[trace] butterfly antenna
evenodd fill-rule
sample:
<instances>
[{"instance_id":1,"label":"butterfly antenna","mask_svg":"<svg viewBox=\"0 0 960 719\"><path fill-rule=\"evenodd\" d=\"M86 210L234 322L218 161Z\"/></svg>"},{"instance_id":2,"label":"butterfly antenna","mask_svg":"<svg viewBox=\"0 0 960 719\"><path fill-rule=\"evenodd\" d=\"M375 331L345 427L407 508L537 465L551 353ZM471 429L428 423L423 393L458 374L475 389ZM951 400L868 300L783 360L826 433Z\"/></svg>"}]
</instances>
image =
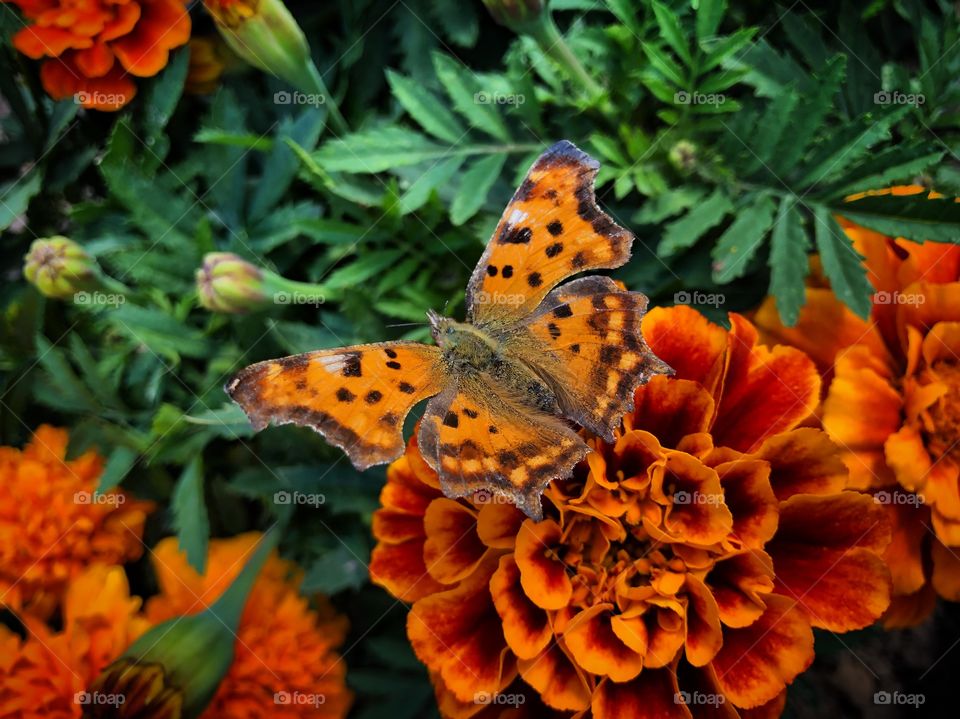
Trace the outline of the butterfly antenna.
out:
<instances>
[{"instance_id":1,"label":"butterfly antenna","mask_svg":"<svg viewBox=\"0 0 960 719\"><path fill-rule=\"evenodd\" d=\"M410 326L427 326L429 323L421 322L410 322L408 323L399 323L386 325L387 328L412 327Z\"/></svg>"}]
</instances>

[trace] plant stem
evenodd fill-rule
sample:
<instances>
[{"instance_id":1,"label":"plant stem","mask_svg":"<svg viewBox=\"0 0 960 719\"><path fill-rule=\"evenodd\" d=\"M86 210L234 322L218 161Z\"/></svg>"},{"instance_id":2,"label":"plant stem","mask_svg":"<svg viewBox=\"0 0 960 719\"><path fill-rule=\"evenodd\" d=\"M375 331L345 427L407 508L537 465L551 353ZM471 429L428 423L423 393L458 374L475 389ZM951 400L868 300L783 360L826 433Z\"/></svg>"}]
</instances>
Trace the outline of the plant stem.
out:
<instances>
[{"instance_id":1,"label":"plant stem","mask_svg":"<svg viewBox=\"0 0 960 719\"><path fill-rule=\"evenodd\" d=\"M589 74L567 44L548 10L543 14L536 23L531 26L529 32L544 53L564 69L570 78L579 84L587 97L592 100L599 99L605 92L605 88L595 81Z\"/></svg>"}]
</instances>

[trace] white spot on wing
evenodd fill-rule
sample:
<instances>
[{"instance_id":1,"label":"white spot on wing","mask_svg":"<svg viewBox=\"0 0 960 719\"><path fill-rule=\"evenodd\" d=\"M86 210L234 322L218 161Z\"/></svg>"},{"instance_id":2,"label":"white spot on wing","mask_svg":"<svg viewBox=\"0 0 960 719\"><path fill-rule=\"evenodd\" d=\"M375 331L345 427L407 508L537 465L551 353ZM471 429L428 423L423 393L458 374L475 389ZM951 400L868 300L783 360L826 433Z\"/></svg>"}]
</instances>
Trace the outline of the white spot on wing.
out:
<instances>
[{"instance_id":1,"label":"white spot on wing","mask_svg":"<svg viewBox=\"0 0 960 719\"><path fill-rule=\"evenodd\" d=\"M314 360L324 368L328 373L333 374L339 373L344 368L346 357L345 355L330 355L326 356L322 356Z\"/></svg>"},{"instance_id":2,"label":"white spot on wing","mask_svg":"<svg viewBox=\"0 0 960 719\"><path fill-rule=\"evenodd\" d=\"M528 213L523 211L516 207L506 221L508 225L514 225L518 224L522 222L528 218Z\"/></svg>"}]
</instances>

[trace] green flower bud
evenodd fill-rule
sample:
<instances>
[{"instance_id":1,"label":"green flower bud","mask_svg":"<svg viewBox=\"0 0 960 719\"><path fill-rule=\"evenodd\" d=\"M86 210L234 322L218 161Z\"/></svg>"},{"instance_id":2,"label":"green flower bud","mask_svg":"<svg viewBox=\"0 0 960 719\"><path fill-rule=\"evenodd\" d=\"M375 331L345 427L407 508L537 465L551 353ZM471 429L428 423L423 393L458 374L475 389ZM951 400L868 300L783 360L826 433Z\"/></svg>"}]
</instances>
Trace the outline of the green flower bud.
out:
<instances>
[{"instance_id":1,"label":"green flower bud","mask_svg":"<svg viewBox=\"0 0 960 719\"><path fill-rule=\"evenodd\" d=\"M45 296L57 299L68 299L79 291L88 289L95 285L99 276L99 269L94 259L78 244L62 235L34 240L24 260L23 276Z\"/></svg>"},{"instance_id":2,"label":"green flower bud","mask_svg":"<svg viewBox=\"0 0 960 719\"><path fill-rule=\"evenodd\" d=\"M196 273L196 280L200 303L206 308L214 312L231 313L241 313L261 308L269 301L264 281L264 271L233 253L217 252L207 254L204 258L202 266Z\"/></svg>"},{"instance_id":3,"label":"green flower bud","mask_svg":"<svg viewBox=\"0 0 960 719\"><path fill-rule=\"evenodd\" d=\"M697 146L693 143L687 140L680 140L671 148L668 154L668 158L671 164L676 168L684 172L689 172L693 170L697 163Z\"/></svg>"}]
</instances>

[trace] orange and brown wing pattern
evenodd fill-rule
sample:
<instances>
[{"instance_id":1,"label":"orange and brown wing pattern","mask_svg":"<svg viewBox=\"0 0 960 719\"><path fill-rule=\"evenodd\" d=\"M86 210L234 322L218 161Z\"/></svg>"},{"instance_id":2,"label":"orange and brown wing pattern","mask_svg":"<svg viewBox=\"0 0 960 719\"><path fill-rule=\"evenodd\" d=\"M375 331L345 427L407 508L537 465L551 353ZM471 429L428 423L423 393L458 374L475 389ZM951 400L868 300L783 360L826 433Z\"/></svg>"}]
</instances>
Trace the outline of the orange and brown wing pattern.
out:
<instances>
[{"instance_id":1,"label":"orange and brown wing pattern","mask_svg":"<svg viewBox=\"0 0 960 719\"><path fill-rule=\"evenodd\" d=\"M468 320L480 326L493 321L516 320L532 313L551 289L568 276L587 270L619 267L629 259L633 235L618 225L597 206L593 183L600 165L568 141L560 141L538 158L508 205L480 261L474 271L467 288Z\"/></svg>"},{"instance_id":2,"label":"orange and brown wing pattern","mask_svg":"<svg viewBox=\"0 0 960 719\"><path fill-rule=\"evenodd\" d=\"M543 518L540 496L551 480L568 476L575 464L581 460L589 448L577 434L558 418L531 410L504 397L493 384L480 378L471 378L446 390L428 403L420 428L418 439L420 451L425 459L438 473L444 495L454 498L470 495L481 490L506 499L535 520Z\"/></svg>"},{"instance_id":3,"label":"orange and brown wing pattern","mask_svg":"<svg viewBox=\"0 0 960 719\"><path fill-rule=\"evenodd\" d=\"M517 335L508 348L530 365L539 369L556 393L564 415L609 441L613 441L613 429L625 413L632 411L635 389L655 375L672 373L672 369L653 354L642 337L641 322L647 306L647 297L640 293L622 291L610 278L594 276L572 281L554 290L525 324L536 341L530 342L529 336Z\"/></svg>"},{"instance_id":4,"label":"orange and brown wing pattern","mask_svg":"<svg viewBox=\"0 0 960 719\"><path fill-rule=\"evenodd\" d=\"M309 426L347 453L355 467L360 470L396 459L404 450L402 431L405 418L416 403L441 391L447 379L439 348L415 343L395 342L316 351L251 365L234 376L225 387L227 394L243 408L255 429L260 430L270 423Z\"/></svg>"}]
</instances>

